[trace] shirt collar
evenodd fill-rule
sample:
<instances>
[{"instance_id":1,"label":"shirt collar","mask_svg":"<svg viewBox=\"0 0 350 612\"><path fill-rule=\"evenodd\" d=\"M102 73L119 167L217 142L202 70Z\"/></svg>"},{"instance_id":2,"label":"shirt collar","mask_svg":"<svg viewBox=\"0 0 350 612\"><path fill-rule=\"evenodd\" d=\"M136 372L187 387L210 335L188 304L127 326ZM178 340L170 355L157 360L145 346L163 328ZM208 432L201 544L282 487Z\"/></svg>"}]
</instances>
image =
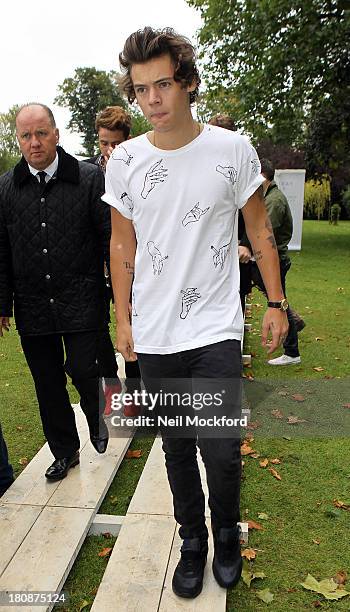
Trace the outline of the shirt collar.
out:
<instances>
[{"instance_id":1,"label":"shirt collar","mask_svg":"<svg viewBox=\"0 0 350 612\"><path fill-rule=\"evenodd\" d=\"M54 160L47 168L43 169L44 173L45 172L51 179L56 172L57 172L58 164L58 155L56 151L56 156ZM34 168L28 163L29 171L35 176L38 174L39 170Z\"/></svg>"}]
</instances>

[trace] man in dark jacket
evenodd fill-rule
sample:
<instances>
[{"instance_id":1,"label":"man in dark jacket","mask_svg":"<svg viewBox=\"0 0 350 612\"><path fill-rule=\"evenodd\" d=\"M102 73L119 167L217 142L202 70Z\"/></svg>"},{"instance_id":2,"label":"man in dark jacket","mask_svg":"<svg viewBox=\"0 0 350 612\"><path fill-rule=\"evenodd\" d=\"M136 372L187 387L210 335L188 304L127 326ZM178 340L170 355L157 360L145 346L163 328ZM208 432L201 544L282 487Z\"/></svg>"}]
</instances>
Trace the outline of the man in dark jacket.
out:
<instances>
[{"instance_id":1,"label":"man in dark jacket","mask_svg":"<svg viewBox=\"0 0 350 612\"><path fill-rule=\"evenodd\" d=\"M100 335L106 329L105 294L103 263L109 254L110 218L108 207L99 199L104 190L102 173L95 166L79 162L58 146L59 135L51 110L40 104L30 104L21 108L16 117L17 136L23 157L15 168L0 177L0 336L3 328L8 330L13 304L16 323L25 356L34 380L44 432L55 460L45 473L49 480L63 479L70 468L79 463L79 440L74 414L66 388L66 372L70 376L81 397L81 406L86 416L92 444L99 453L105 452L108 442L108 431L99 408L97 349Z\"/></svg>"}]
</instances>

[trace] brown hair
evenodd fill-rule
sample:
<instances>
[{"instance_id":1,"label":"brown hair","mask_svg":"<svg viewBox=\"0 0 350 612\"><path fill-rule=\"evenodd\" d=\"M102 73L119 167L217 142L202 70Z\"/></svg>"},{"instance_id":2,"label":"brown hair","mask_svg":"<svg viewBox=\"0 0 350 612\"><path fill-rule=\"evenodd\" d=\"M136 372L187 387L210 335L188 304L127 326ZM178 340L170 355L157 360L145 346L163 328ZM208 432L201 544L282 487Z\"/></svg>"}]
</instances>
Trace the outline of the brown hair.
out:
<instances>
[{"instance_id":1,"label":"brown hair","mask_svg":"<svg viewBox=\"0 0 350 612\"><path fill-rule=\"evenodd\" d=\"M275 170L275 168L273 164L269 159L264 158L260 160L261 166L261 174L263 174L267 180L272 181L274 180Z\"/></svg>"},{"instance_id":2,"label":"brown hair","mask_svg":"<svg viewBox=\"0 0 350 612\"><path fill-rule=\"evenodd\" d=\"M116 130L120 130L123 132L125 139L128 139L130 133L131 127L131 118L122 107L118 106L108 106L97 114L95 124L96 131L98 132L100 128L104 128L108 129L112 131Z\"/></svg>"},{"instance_id":3,"label":"brown hair","mask_svg":"<svg viewBox=\"0 0 350 612\"><path fill-rule=\"evenodd\" d=\"M171 28L167 28L155 30L150 27L146 27L142 30L139 30L130 35L126 41L123 50L119 55L119 60L122 71L122 76L120 80L120 85L131 104L136 98L130 73L133 64L146 62L156 57L169 54L175 66L174 80L181 83L184 88L190 85L195 81L196 85L196 89L189 94L191 104L197 99L200 82L199 73L195 63L195 49L189 40L185 37L178 34Z\"/></svg>"},{"instance_id":4,"label":"brown hair","mask_svg":"<svg viewBox=\"0 0 350 612\"><path fill-rule=\"evenodd\" d=\"M214 116L209 120L209 124L213 125L233 131L236 131L236 126L233 120L229 115L225 114L218 114Z\"/></svg>"}]
</instances>

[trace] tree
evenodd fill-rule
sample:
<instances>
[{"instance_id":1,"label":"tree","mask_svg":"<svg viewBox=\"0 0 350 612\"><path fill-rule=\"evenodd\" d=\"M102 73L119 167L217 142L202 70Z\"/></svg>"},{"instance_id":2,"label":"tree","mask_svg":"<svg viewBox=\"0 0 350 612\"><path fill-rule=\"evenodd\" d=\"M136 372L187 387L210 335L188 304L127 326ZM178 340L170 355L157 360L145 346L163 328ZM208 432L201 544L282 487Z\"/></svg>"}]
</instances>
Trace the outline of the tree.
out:
<instances>
[{"instance_id":1,"label":"tree","mask_svg":"<svg viewBox=\"0 0 350 612\"><path fill-rule=\"evenodd\" d=\"M127 110L131 117L132 122L131 123L131 137L135 137L145 133L148 131L152 130L152 127L142 113L130 106Z\"/></svg>"},{"instance_id":2,"label":"tree","mask_svg":"<svg viewBox=\"0 0 350 612\"><path fill-rule=\"evenodd\" d=\"M19 149L16 137L16 130L15 121L16 115L20 107L18 105L14 105L5 113L0 113L0 174L5 172L16 164L20 157Z\"/></svg>"},{"instance_id":3,"label":"tree","mask_svg":"<svg viewBox=\"0 0 350 612\"><path fill-rule=\"evenodd\" d=\"M83 143L86 155L91 157L95 152L97 139L95 129L95 119L98 112L107 106L112 106L117 105L125 107L125 103L118 90L116 80L117 75L114 71L108 72L102 71L92 67L87 67L83 68L76 68L73 78L66 78L58 87L59 92L54 101L57 104L69 108L72 115L67 127L72 131L77 131L83 134Z\"/></svg>"},{"instance_id":4,"label":"tree","mask_svg":"<svg viewBox=\"0 0 350 612\"><path fill-rule=\"evenodd\" d=\"M199 34L200 54L204 61L204 76L207 83L206 109L210 109L225 89L231 101L230 111L238 125L242 126L258 140L267 137L272 138L274 142L301 145L309 111L317 107L317 103L331 97L333 106L341 112L344 98L340 93L345 76L349 71L350 12L346 0L297 0L293 2L286 0L187 0L189 4L199 9L204 22Z\"/></svg>"}]
</instances>

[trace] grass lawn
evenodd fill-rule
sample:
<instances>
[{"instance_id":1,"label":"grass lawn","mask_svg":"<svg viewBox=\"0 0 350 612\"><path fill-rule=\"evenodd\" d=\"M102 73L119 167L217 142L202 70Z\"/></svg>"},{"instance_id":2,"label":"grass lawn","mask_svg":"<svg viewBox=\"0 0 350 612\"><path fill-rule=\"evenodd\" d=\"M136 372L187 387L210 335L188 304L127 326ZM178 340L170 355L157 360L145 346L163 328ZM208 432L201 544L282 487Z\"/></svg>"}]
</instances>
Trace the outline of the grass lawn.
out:
<instances>
[{"instance_id":1,"label":"grass lawn","mask_svg":"<svg viewBox=\"0 0 350 612\"><path fill-rule=\"evenodd\" d=\"M250 531L249 547L257 549L253 569L266 573L266 579L253 581L250 589L242 582L228 594L227 612L253 612L266 609L267 605L258 599L256 591L267 588L275 595L268 607L277 612L311 610L315 608L314 602L321 600L321 609L340 611L350 610L350 596L340 601L328 602L320 595L303 589L300 584L310 572L317 580L333 577L340 570L350 571L350 511L334 508L334 499L350 504L350 440L349 409L343 408L343 403L350 403L349 381L350 315L350 222L341 222L336 228L325 222L304 221L302 252L292 253L292 268L287 277L288 299L305 321L307 326L299 336L302 364L286 368L272 368L266 364L266 357L260 345L260 322L266 299L256 291L253 295L252 333L247 334L245 351L253 354L252 366L245 374L254 376L251 389L267 388L267 392L259 402L252 402L253 438L249 444L261 457L244 457L245 462L242 486L242 518L258 521L265 529ZM33 384L22 354L17 334L13 330L0 343L1 420L11 459L17 475L42 445L43 441ZM89 537L83 546L65 586L71 595L70 612L89 609L106 565L106 559L97 556L99 550L113 545L114 539ZM125 459L100 509L103 513L125 514L152 442L152 438L133 440L132 448L142 448L141 459ZM268 468L260 468L259 460L278 458L282 463L273 466L281 476L281 481L274 478ZM287 416L305 418L305 423L287 425ZM263 425L272 421L275 427L270 435L266 434ZM270 415L272 409L281 411L281 420ZM291 397L297 393L305 400L299 403ZM268 520L258 519L258 513L268 514ZM73 402L78 400L74 390L70 388Z\"/></svg>"}]
</instances>

